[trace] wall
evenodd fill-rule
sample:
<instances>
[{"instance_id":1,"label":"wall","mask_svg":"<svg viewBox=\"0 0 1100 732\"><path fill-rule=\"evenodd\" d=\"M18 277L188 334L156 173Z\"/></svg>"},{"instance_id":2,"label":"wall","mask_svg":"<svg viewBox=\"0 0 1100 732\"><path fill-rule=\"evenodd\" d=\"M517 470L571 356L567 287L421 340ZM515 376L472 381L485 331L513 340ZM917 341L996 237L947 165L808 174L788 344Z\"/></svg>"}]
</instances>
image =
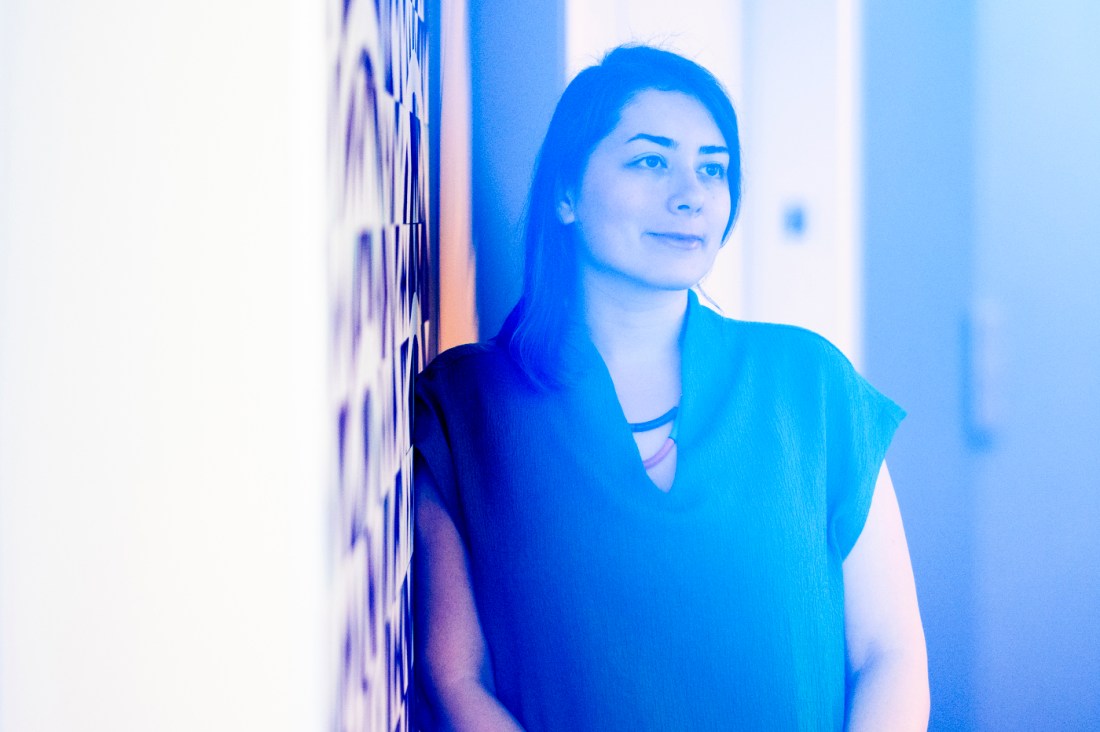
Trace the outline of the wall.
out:
<instances>
[{"instance_id":1,"label":"wall","mask_svg":"<svg viewBox=\"0 0 1100 732\"><path fill-rule=\"evenodd\" d=\"M1085 730L1100 727L1100 633L1094 620L1100 608L1099 532L1100 354L1099 255L1100 100L1092 89L1100 58L1089 32L1100 20L1093 3L1065 2L1039 7L1024 2L930 3L919 6L869 2L866 15L866 190L868 357L869 375L911 411L890 455L910 538L930 654L934 729L1027 730Z\"/></svg>"},{"instance_id":2,"label":"wall","mask_svg":"<svg viewBox=\"0 0 1100 732\"><path fill-rule=\"evenodd\" d=\"M438 185L433 181L432 190L438 190L437 202L439 273L439 350L478 340L476 292L476 259L472 244L471 201L471 79L467 5L465 0L444 0L430 4L437 12L438 22L431 23L439 48L431 82L438 86L438 159L433 158L433 176L438 176Z\"/></svg>"},{"instance_id":3,"label":"wall","mask_svg":"<svg viewBox=\"0 0 1100 732\"><path fill-rule=\"evenodd\" d=\"M0 433L0 728L7 730L406 729L409 723L411 514L409 432L411 378L436 346L435 292L428 275L436 254L430 233L427 10L420 2L330 2L326 9L307 2L205 4L133 2L38 4L13 0L0 6Z\"/></svg>"},{"instance_id":4,"label":"wall","mask_svg":"<svg viewBox=\"0 0 1100 732\"><path fill-rule=\"evenodd\" d=\"M523 251L521 217L539 145L564 84L564 20L562 0L537 0L521 3L504 0L469 0L472 113L472 214L473 242L476 259L477 311L481 339L495 336L522 289Z\"/></svg>"},{"instance_id":5,"label":"wall","mask_svg":"<svg viewBox=\"0 0 1100 732\"><path fill-rule=\"evenodd\" d=\"M962 326L970 308L973 271L973 227L974 166L973 139L975 10L972 4L945 0L915 4L869 1L864 3L864 187L866 372L872 382L909 411L888 456L907 530L928 646L932 697L932 730L970 730L974 700L975 606L974 530L976 511L968 432L964 417Z\"/></svg>"},{"instance_id":6,"label":"wall","mask_svg":"<svg viewBox=\"0 0 1100 732\"><path fill-rule=\"evenodd\" d=\"M150 3L133 0L43 3L9 0L0 3L0 433L0 729L15 732L78 730L317 730L327 710L325 642L325 365L323 12L306 2Z\"/></svg>"},{"instance_id":7,"label":"wall","mask_svg":"<svg viewBox=\"0 0 1100 732\"><path fill-rule=\"evenodd\" d=\"M334 479L332 602L336 636L329 648L329 659L339 666L335 728L341 730L407 730L411 722L412 625L411 620L412 485L411 420L412 378L435 352L432 291L429 273L433 260L428 219L432 204L429 182L429 29L424 6L416 0L377 3L353 0L329 3L328 224L330 419L335 437L330 454Z\"/></svg>"},{"instance_id":8,"label":"wall","mask_svg":"<svg viewBox=\"0 0 1100 732\"><path fill-rule=\"evenodd\" d=\"M976 459L977 480L972 488L980 508L975 525L975 555L979 572L976 685L981 730L1100 730L1100 496L1100 254L1100 101L1095 80L1100 74L1100 50L1094 35L1100 24L1100 6L1086 0L1066 0L1041 6L1017 1L979 3L975 156L976 296L992 306L992 375L986 389L991 408L991 444Z\"/></svg>"},{"instance_id":9,"label":"wall","mask_svg":"<svg viewBox=\"0 0 1100 732\"><path fill-rule=\"evenodd\" d=\"M788 0L743 0L742 36L744 77L743 144L744 148L743 275L744 318L796 324L826 336L858 366L862 366L861 298L862 235L859 224L859 16L861 3L851 0L811 3Z\"/></svg>"}]
</instances>

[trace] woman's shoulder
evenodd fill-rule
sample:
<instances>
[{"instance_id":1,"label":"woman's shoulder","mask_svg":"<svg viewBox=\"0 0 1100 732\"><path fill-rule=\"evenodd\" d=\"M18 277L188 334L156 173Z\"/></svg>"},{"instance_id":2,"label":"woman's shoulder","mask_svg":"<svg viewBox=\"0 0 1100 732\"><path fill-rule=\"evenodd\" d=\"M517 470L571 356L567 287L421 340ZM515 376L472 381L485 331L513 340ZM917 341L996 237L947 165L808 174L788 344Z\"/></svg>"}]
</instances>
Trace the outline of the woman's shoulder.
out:
<instances>
[{"instance_id":1,"label":"woman's shoulder","mask_svg":"<svg viewBox=\"0 0 1100 732\"><path fill-rule=\"evenodd\" d=\"M425 369L425 373L432 371L437 371L474 366L485 362L494 360L499 350L494 340L490 340L453 346L441 352L432 359Z\"/></svg>"},{"instance_id":2,"label":"woman's shoulder","mask_svg":"<svg viewBox=\"0 0 1100 732\"><path fill-rule=\"evenodd\" d=\"M823 335L804 327L790 324L751 321L745 323L745 337L754 339L767 346L773 346L797 354L807 355L812 354L831 359L839 358L847 360L842 351Z\"/></svg>"},{"instance_id":3,"label":"woman's shoulder","mask_svg":"<svg viewBox=\"0 0 1100 732\"><path fill-rule=\"evenodd\" d=\"M441 352L431 360L421 373L420 378L437 379L453 376L463 377L471 373L478 373L488 369L502 368L509 359L505 349L501 348L495 339L491 340L464 344L451 347Z\"/></svg>"},{"instance_id":4,"label":"woman's shoulder","mask_svg":"<svg viewBox=\"0 0 1100 732\"><path fill-rule=\"evenodd\" d=\"M505 385L520 381L521 374L507 348L497 337L486 341L455 346L438 354L416 378L418 387L427 387L437 389L460 389L466 391L474 391L480 388L495 385Z\"/></svg>"},{"instance_id":5,"label":"woman's shoulder","mask_svg":"<svg viewBox=\"0 0 1100 732\"><path fill-rule=\"evenodd\" d=\"M700 320L706 321L705 330L710 332L712 342L732 351L739 352L751 358L782 362L789 361L799 363L804 367L814 362L848 364L848 359L841 350L825 337L804 327L788 324L730 318L702 306Z\"/></svg>"}]
</instances>

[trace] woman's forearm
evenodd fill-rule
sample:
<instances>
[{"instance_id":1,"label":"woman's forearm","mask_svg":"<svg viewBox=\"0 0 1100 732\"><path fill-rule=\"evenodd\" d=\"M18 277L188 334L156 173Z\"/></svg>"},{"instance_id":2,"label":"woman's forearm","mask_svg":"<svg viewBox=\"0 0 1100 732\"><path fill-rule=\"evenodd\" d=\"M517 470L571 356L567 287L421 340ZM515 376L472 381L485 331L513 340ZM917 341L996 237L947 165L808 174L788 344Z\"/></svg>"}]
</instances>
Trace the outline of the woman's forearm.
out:
<instances>
[{"instance_id":1,"label":"woman's forearm","mask_svg":"<svg viewBox=\"0 0 1100 732\"><path fill-rule=\"evenodd\" d=\"M472 679L454 683L444 688L438 689L435 695L438 716L448 729L458 732L522 732L522 729L514 718L488 689L476 680Z\"/></svg>"},{"instance_id":2,"label":"woman's forearm","mask_svg":"<svg viewBox=\"0 0 1100 732\"><path fill-rule=\"evenodd\" d=\"M869 732L888 730L902 732L910 730L923 732L927 729L929 713L929 694L927 666L922 654L886 653L869 658L863 667L852 673L847 726L848 732Z\"/></svg>"}]
</instances>

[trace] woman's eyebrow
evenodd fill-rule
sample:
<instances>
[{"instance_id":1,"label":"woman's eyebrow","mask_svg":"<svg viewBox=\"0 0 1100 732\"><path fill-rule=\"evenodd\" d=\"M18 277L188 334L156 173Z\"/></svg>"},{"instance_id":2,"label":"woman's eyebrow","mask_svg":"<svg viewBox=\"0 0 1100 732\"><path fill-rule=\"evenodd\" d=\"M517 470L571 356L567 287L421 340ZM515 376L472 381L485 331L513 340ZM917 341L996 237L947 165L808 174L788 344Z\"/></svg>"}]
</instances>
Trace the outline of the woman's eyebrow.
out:
<instances>
[{"instance_id":1,"label":"woman's eyebrow","mask_svg":"<svg viewBox=\"0 0 1100 732\"><path fill-rule=\"evenodd\" d=\"M663 147L674 149L678 146L676 142L670 138L661 136L653 135L645 133L639 133L627 140L627 143L639 140L643 140L652 142Z\"/></svg>"},{"instance_id":2,"label":"woman's eyebrow","mask_svg":"<svg viewBox=\"0 0 1100 732\"><path fill-rule=\"evenodd\" d=\"M639 140L648 141L663 147L671 149L677 149L678 143L670 138L646 133L639 133L625 141L628 143ZM700 154L728 154L729 150L726 146L718 145L710 145L699 147Z\"/></svg>"}]
</instances>

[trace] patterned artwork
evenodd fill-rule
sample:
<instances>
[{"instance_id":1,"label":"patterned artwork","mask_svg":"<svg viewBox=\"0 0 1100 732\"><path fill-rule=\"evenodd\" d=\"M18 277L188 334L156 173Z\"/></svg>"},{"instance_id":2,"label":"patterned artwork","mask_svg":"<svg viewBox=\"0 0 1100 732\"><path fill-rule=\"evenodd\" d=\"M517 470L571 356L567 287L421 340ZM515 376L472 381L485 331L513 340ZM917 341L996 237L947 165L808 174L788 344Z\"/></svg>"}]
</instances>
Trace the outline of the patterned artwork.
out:
<instances>
[{"instance_id":1,"label":"patterned artwork","mask_svg":"<svg viewBox=\"0 0 1100 732\"><path fill-rule=\"evenodd\" d=\"M412 547L411 445L412 377L430 357L429 280L427 73L428 29L421 0L341 0L330 2L328 134L328 271L331 416L334 422L332 528L333 557L332 600L336 633L330 658L337 667L333 728L340 731L409 730L412 652L410 567Z\"/></svg>"}]
</instances>

